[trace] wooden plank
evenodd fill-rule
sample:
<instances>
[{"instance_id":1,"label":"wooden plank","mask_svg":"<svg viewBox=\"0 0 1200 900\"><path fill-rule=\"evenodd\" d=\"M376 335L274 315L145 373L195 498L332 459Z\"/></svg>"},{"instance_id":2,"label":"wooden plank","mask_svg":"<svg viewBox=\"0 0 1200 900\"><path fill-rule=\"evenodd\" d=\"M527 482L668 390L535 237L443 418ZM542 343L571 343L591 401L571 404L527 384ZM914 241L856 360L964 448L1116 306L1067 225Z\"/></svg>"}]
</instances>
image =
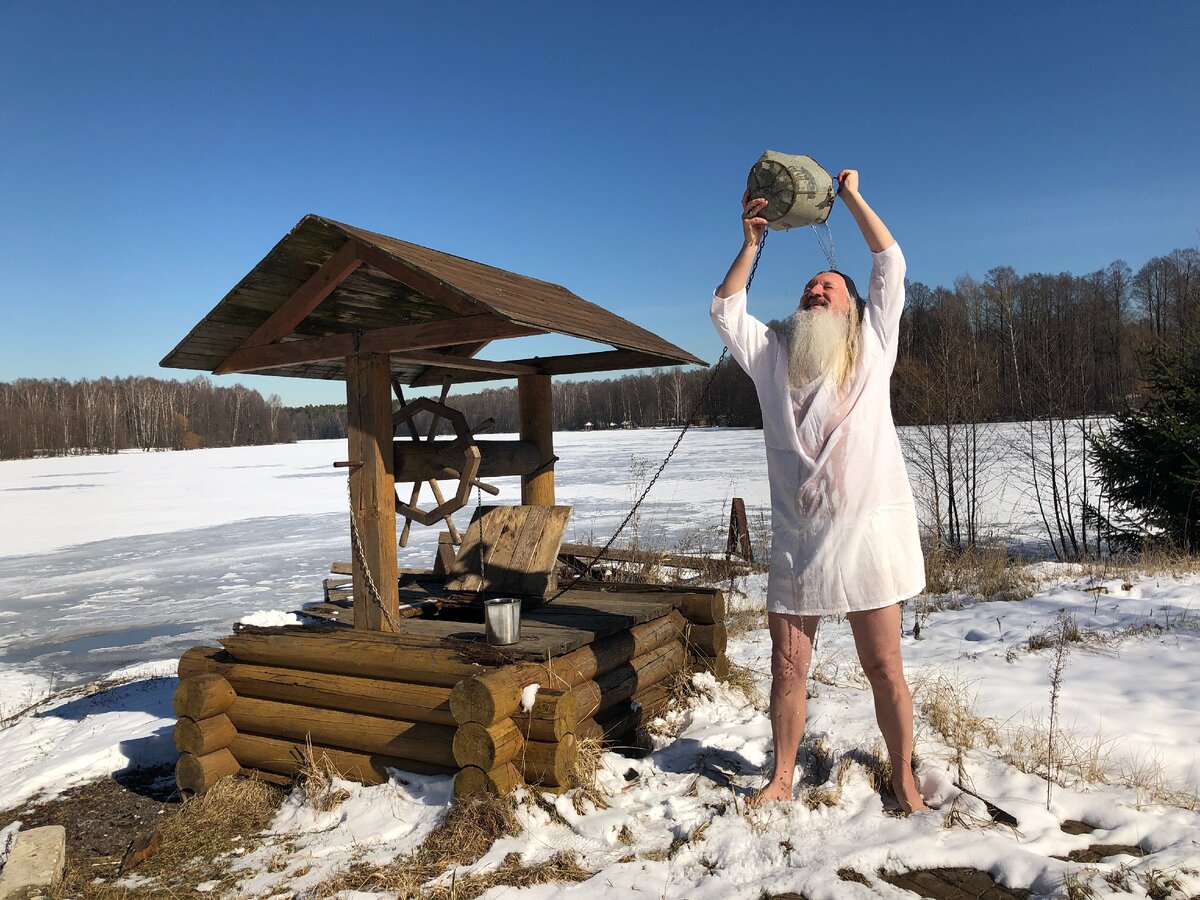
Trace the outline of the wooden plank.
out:
<instances>
[{"instance_id":1,"label":"wooden plank","mask_svg":"<svg viewBox=\"0 0 1200 900\"><path fill-rule=\"evenodd\" d=\"M348 458L362 462L350 472L351 536L360 545L353 561L353 591L360 602L355 605L355 627L363 630L392 631L398 614L398 579L392 414L389 358L385 353L346 357ZM378 598L367 588L370 582L377 588Z\"/></svg>"},{"instance_id":2,"label":"wooden plank","mask_svg":"<svg viewBox=\"0 0 1200 900\"><path fill-rule=\"evenodd\" d=\"M241 347L230 354L214 370L215 374L256 371L290 365L340 359L358 353L395 353L398 362L409 361L424 365L433 361L442 366L453 367L463 365L464 359L442 354L430 354L424 357L413 357L408 354L422 350L495 339L546 333L485 314L413 324L377 328L361 332L356 346L354 333L345 333L272 344ZM466 360L466 369L488 369L480 361ZM508 374L517 374L530 368L520 365L516 371L506 369L498 370Z\"/></svg>"},{"instance_id":3,"label":"wooden plank","mask_svg":"<svg viewBox=\"0 0 1200 900\"><path fill-rule=\"evenodd\" d=\"M465 534L461 548L450 569L446 587L449 591L483 592L542 598L554 590L557 553L572 507L482 506L477 508Z\"/></svg>"},{"instance_id":4,"label":"wooden plank","mask_svg":"<svg viewBox=\"0 0 1200 900\"><path fill-rule=\"evenodd\" d=\"M257 328L241 343L240 348L251 348L273 343L288 335L302 321L352 273L363 263L358 257L354 240L347 240L330 258Z\"/></svg>"},{"instance_id":5,"label":"wooden plank","mask_svg":"<svg viewBox=\"0 0 1200 900\"><path fill-rule=\"evenodd\" d=\"M487 307L464 292L412 264L393 255L372 243L355 240L355 250L359 259L427 298L462 315L471 315L490 311Z\"/></svg>"}]
</instances>

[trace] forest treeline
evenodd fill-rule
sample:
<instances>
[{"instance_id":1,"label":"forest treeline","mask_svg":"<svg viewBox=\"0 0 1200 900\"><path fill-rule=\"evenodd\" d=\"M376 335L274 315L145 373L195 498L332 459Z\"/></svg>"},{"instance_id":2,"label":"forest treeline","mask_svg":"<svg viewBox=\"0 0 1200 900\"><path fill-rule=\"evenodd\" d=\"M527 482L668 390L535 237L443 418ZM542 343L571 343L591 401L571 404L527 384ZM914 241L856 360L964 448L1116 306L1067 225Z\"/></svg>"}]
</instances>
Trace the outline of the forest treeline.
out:
<instances>
[{"instance_id":1,"label":"forest treeline","mask_svg":"<svg viewBox=\"0 0 1200 900\"><path fill-rule=\"evenodd\" d=\"M892 391L895 419L901 425L945 425L1107 414L1123 408L1138 392L1142 351L1154 347L1182 347L1200 336L1200 249L1190 248L1152 259L1135 272L1122 260L1087 275L1018 274L1008 266L991 270L982 281L964 277L948 287L909 282ZM185 382L143 377L84 379L24 379L0 384L0 458L142 448L188 448L344 437L346 413L341 405L284 408L276 395L266 398L243 386L217 387L204 375ZM553 386L555 429L667 426L683 423L696 412L699 423L761 427L761 417L752 383L728 356L716 369L667 369L606 379L556 382ZM507 387L453 395L451 401L473 424L492 416L494 433L518 431L515 388Z\"/></svg>"},{"instance_id":2,"label":"forest treeline","mask_svg":"<svg viewBox=\"0 0 1200 900\"><path fill-rule=\"evenodd\" d=\"M292 441L291 420L277 395L264 399L258 392L239 385L217 387L204 375L184 382L146 377L84 379L72 382L62 379L20 379L10 383L0 383L0 459L151 448L193 449L203 447L277 443Z\"/></svg>"},{"instance_id":3,"label":"forest treeline","mask_svg":"<svg viewBox=\"0 0 1200 900\"><path fill-rule=\"evenodd\" d=\"M964 277L948 288L909 281L892 392L895 419L901 426L1005 421L1108 414L1121 409L1138 390L1141 353L1155 346L1181 347L1200 335L1200 250L1190 247L1151 260L1135 272L1122 260L1087 275L1018 274L1010 267L993 268L982 281ZM728 356L715 370L663 370L608 379L556 382L553 386L555 429L664 426L683 423L698 407L700 423L761 427L761 415L752 383ZM497 433L518 431L515 388L507 387L453 395L450 402L473 423L493 416ZM342 437L345 433L345 411L341 405L290 408L292 431L298 439ZM699 402L710 375L714 384Z\"/></svg>"}]
</instances>

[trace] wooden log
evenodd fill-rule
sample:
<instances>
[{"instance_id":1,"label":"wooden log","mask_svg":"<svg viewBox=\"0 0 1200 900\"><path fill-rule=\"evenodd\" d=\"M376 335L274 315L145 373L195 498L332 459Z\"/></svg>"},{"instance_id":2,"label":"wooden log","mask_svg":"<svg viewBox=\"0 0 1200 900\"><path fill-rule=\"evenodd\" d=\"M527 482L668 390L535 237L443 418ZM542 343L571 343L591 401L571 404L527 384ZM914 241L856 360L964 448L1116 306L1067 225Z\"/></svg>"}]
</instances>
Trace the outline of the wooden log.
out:
<instances>
[{"instance_id":1,"label":"wooden log","mask_svg":"<svg viewBox=\"0 0 1200 900\"><path fill-rule=\"evenodd\" d=\"M176 782L181 793L197 795L205 792L220 780L238 774L240 766L237 760L228 748L222 748L214 752L201 756L185 753L181 754L176 764L175 770Z\"/></svg>"},{"instance_id":2,"label":"wooden log","mask_svg":"<svg viewBox=\"0 0 1200 900\"><path fill-rule=\"evenodd\" d=\"M528 712L518 709L514 714L512 720L520 732L528 739L543 741L557 741L567 734L573 733L579 719L579 710L577 698L572 691L539 689L535 702Z\"/></svg>"},{"instance_id":3,"label":"wooden log","mask_svg":"<svg viewBox=\"0 0 1200 900\"><path fill-rule=\"evenodd\" d=\"M676 641L637 657L626 664L608 672L591 681L573 687L583 718L593 717L623 701L631 698L639 691L667 679L687 665L687 655L682 644Z\"/></svg>"},{"instance_id":4,"label":"wooden log","mask_svg":"<svg viewBox=\"0 0 1200 900\"><path fill-rule=\"evenodd\" d=\"M598 717L591 717L581 721L576 732L577 739L581 741L588 739L611 743L629 736L638 728L660 715L670 705L670 686L661 682L638 693L629 701L620 704Z\"/></svg>"},{"instance_id":5,"label":"wooden log","mask_svg":"<svg viewBox=\"0 0 1200 900\"><path fill-rule=\"evenodd\" d=\"M450 765L455 728L448 726L413 722L240 696L227 712L237 731L303 742L307 738L324 746L442 765Z\"/></svg>"},{"instance_id":6,"label":"wooden log","mask_svg":"<svg viewBox=\"0 0 1200 900\"><path fill-rule=\"evenodd\" d=\"M241 662L355 676L452 687L464 678L493 670L484 666L462 661L457 652L445 648L389 639L377 639L370 635L347 632L338 635L283 632L268 634L241 633L222 639L221 643L234 659Z\"/></svg>"},{"instance_id":7,"label":"wooden log","mask_svg":"<svg viewBox=\"0 0 1200 900\"><path fill-rule=\"evenodd\" d=\"M685 595L679 608L685 619L697 625L707 625L725 622L726 608L725 597L721 592L711 594L689 593Z\"/></svg>"},{"instance_id":8,"label":"wooden log","mask_svg":"<svg viewBox=\"0 0 1200 900\"><path fill-rule=\"evenodd\" d=\"M432 479L457 480L464 461L462 448L453 448L450 440L416 443L410 440L394 440L395 479L400 482L428 481ZM531 441L515 440L482 440L477 443L480 455L477 478L523 476L535 470L542 464L543 456L537 445Z\"/></svg>"},{"instance_id":9,"label":"wooden log","mask_svg":"<svg viewBox=\"0 0 1200 900\"><path fill-rule=\"evenodd\" d=\"M717 656L709 656L698 654L692 655L692 665L693 671L709 672L719 680L724 681L729 677L730 667L727 656L723 653Z\"/></svg>"},{"instance_id":10,"label":"wooden log","mask_svg":"<svg viewBox=\"0 0 1200 900\"><path fill-rule=\"evenodd\" d=\"M186 716L178 719L174 727L174 742L177 750L197 756L202 756L227 747L236 735L236 730L228 716L223 713L206 719L196 720Z\"/></svg>"},{"instance_id":11,"label":"wooden log","mask_svg":"<svg viewBox=\"0 0 1200 900\"><path fill-rule=\"evenodd\" d=\"M227 680L217 674L204 674L193 677L181 679L173 697L173 705L176 715L180 717L188 717L198 721L215 716L226 711L236 698L236 693Z\"/></svg>"},{"instance_id":12,"label":"wooden log","mask_svg":"<svg viewBox=\"0 0 1200 900\"><path fill-rule=\"evenodd\" d=\"M312 744L314 758L327 760L343 777L365 784L380 784L389 781L388 768L423 774L454 774L455 767L397 758L378 754L370 754ZM292 777L303 767L307 751L304 741L295 741L250 734L239 733L229 749L243 768Z\"/></svg>"},{"instance_id":13,"label":"wooden log","mask_svg":"<svg viewBox=\"0 0 1200 900\"><path fill-rule=\"evenodd\" d=\"M548 664L522 663L499 668L458 682L451 692L450 705L456 721L460 723L472 721L487 725L513 716L519 708L521 693L530 684L537 683L543 687L559 690L594 679L598 675L616 668L645 653L663 646L681 637L687 621L676 610L669 615L655 619L550 660Z\"/></svg>"},{"instance_id":14,"label":"wooden log","mask_svg":"<svg viewBox=\"0 0 1200 900\"><path fill-rule=\"evenodd\" d=\"M524 753L518 762L523 768L523 776L525 781L531 784L548 785L554 787L568 787L578 756L578 744L574 735L568 735L558 742L526 742Z\"/></svg>"},{"instance_id":15,"label":"wooden log","mask_svg":"<svg viewBox=\"0 0 1200 900\"><path fill-rule=\"evenodd\" d=\"M510 718L491 726L486 726L476 723L466 723L458 727L453 736L453 758L461 766L475 766L485 771L490 771L521 756L526 740Z\"/></svg>"},{"instance_id":16,"label":"wooden log","mask_svg":"<svg viewBox=\"0 0 1200 900\"><path fill-rule=\"evenodd\" d=\"M714 657L724 654L728 643L728 637L726 627L723 622L707 625L692 624L687 632L687 642L690 648L695 652Z\"/></svg>"},{"instance_id":17,"label":"wooden log","mask_svg":"<svg viewBox=\"0 0 1200 900\"><path fill-rule=\"evenodd\" d=\"M455 778L454 787L455 798L460 800L485 794L505 796L522 783L520 771L511 763L507 763L489 772L474 766L468 766L460 769Z\"/></svg>"},{"instance_id":18,"label":"wooden log","mask_svg":"<svg viewBox=\"0 0 1200 900\"><path fill-rule=\"evenodd\" d=\"M353 590L358 602L354 606L355 628L390 632L396 630L392 622L398 618L398 585L392 414L389 355L385 353L357 354L345 357L347 404L347 430L349 458L363 463L351 469L349 479L352 535L361 545L353 560ZM369 582L376 586L379 596L373 597L367 587Z\"/></svg>"},{"instance_id":19,"label":"wooden log","mask_svg":"<svg viewBox=\"0 0 1200 900\"><path fill-rule=\"evenodd\" d=\"M551 378L548 374L518 375L518 410L520 439L535 444L540 454L539 466L545 466L536 475L522 475L522 505L555 506L554 474L552 461L554 457Z\"/></svg>"},{"instance_id":20,"label":"wooden log","mask_svg":"<svg viewBox=\"0 0 1200 900\"><path fill-rule=\"evenodd\" d=\"M286 786L291 784L293 780L292 776L281 775L263 771L256 769L249 769L242 767L238 773L243 777L251 778L268 783L282 786Z\"/></svg>"},{"instance_id":21,"label":"wooden log","mask_svg":"<svg viewBox=\"0 0 1200 900\"><path fill-rule=\"evenodd\" d=\"M194 647L184 653L179 664L180 677L185 677L210 672L222 675L240 696L291 703L448 726L456 724L449 707L450 687L418 684L233 662L229 655L218 648Z\"/></svg>"}]
</instances>

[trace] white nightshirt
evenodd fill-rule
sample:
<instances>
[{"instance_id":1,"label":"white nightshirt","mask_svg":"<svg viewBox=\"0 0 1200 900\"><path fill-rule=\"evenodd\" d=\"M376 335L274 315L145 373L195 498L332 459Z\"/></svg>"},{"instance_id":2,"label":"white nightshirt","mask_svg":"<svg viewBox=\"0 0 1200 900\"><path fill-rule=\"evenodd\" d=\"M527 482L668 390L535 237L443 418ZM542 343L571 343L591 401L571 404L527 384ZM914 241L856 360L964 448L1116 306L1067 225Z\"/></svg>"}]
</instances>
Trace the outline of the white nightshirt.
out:
<instances>
[{"instance_id":1,"label":"white nightshirt","mask_svg":"<svg viewBox=\"0 0 1200 900\"><path fill-rule=\"evenodd\" d=\"M770 612L804 615L838 614L884 607L913 596L925 588L924 567L914 503L890 406L889 382L896 359L899 323L904 301L905 260L897 243L874 256L857 365L844 389L825 377L796 390L789 385L787 341L748 313L746 291L712 301L711 318L733 357L754 381L762 411L772 506L772 543L766 606Z\"/></svg>"}]
</instances>

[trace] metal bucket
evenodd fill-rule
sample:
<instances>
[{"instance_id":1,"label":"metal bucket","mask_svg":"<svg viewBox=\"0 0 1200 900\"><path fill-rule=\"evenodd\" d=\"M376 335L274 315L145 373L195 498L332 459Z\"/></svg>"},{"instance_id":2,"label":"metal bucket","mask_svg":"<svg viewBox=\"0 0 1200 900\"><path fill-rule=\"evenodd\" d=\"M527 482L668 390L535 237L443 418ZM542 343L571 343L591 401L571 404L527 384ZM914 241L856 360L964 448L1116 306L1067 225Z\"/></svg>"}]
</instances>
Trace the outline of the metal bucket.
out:
<instances>
[{"instance_id":1,"label":"metal bucket","mask_svg":"<svg viewBox=\"0 0 1200 900\"><path fill-rule=\"evenodd\" d=\"M767 205L757 216L767 219L770 229L786 230L794 227L825 223L834 204L835 188L833 177L810 157L783 154L767 150L754 165L748 176L747 189L751 197L768 199Z\"/></svg>"},{"instance_id":2,"label":"metal bucket","mask_svg":"<svg viewBox=\"0 0 1200 900\"><path fill-rule=\"evenodd\" d=\"M520 618L521 602L520 598L495 598L484 600L484 606L486 639L488 644L507 645L520 641Z\"/></svg>"}]
</instances>

